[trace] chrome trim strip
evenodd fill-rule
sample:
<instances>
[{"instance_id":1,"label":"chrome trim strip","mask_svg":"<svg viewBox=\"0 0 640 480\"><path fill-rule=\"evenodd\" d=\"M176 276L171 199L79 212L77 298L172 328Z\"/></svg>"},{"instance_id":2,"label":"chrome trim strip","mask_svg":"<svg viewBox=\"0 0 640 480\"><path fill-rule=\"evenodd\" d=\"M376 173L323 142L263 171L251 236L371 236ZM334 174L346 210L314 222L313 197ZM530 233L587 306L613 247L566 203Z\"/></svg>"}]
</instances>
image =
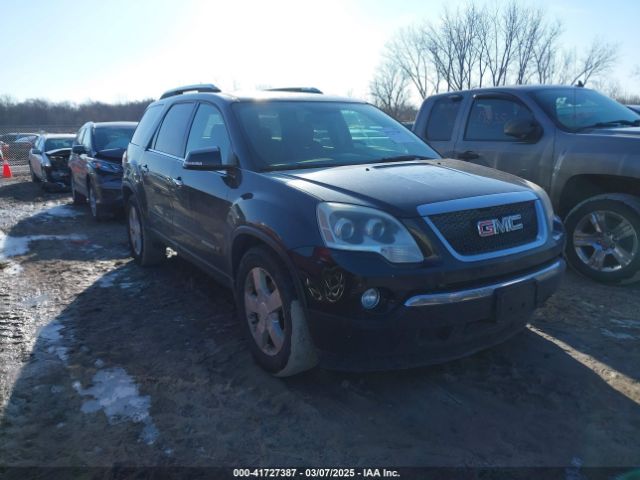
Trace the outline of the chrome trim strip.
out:
<instances>
[{"instance_id":1,"label":"chrome trim strip","mask_svg":"<svg viewBox=\"0 0 640 480\"><path fill-rule=\"evenodd\" d=\"M403 304L408 307L419 307L451 304L484 298L493 296L494 292L498 289L531 280L542 281L562 273L566 267L564 260L560 259L551 265L535 272L493 284L475 288L464 290L418 295L410 298Z\"/></svg>"},{"instance_id":2,"label":"chrome trim strip","mask_svg":"<svg viewBox=\"0 0 640 480\"><path fill-rule=\"evenodd\" d=\"M453 257L460 261L467 262L486 260L518 253L541 246L547 241L549 228L542 203L536 194L531 191L522 191L464 198L422 205L417 207L418 212ZM526 202L527 201L535 201L536 214L538 225L538 235L534 241L514 247L485 253L470 255L462 255L455 250L431 220L427 216L444 213L485 208L514 203Z\"/></svg>"}]
</instances>

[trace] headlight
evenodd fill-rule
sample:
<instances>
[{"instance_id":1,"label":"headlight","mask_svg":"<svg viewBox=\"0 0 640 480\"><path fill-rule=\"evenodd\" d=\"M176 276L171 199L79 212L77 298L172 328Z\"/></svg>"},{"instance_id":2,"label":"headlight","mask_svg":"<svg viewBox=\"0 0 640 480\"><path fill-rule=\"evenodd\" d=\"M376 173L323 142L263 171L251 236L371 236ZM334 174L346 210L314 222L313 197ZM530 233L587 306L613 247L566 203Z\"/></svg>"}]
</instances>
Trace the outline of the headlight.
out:
<instances>
[{"instance_id":1,"label":"headlight","mask_svg":"<svg viewBox=\"0 0 640 480\"><path fill-rule=\"evenodd\" d=\"M392 263L412 263L424 261L424 257L412 236L400 222L386 213L370 208L352 205L333 203L320 203L317 208L318 223L322 237L327 247L343 250L373 252L378 253Z\"/></svg>"},{"instance_id":2,"label":"headlight","mask_svg":"<svg viewBox=\"0 0 640 480\"><path fill-rule=\"evenodd\" d=\"M122 165L110 162L104 161L93 160L91 163L94 168L101 171L111 173L117 173L123 171Z\"/></svg>"},{"instance_id":3,"label":"headlight","mask_svg":"<svg viewBox=\"0 0 640 480\"><path fill-rule=\"evenodd\" d=\"M41 155L41 165L46 167L51 166L51 165L50 161L46 155Z\"/></svg>"}]
</instances>

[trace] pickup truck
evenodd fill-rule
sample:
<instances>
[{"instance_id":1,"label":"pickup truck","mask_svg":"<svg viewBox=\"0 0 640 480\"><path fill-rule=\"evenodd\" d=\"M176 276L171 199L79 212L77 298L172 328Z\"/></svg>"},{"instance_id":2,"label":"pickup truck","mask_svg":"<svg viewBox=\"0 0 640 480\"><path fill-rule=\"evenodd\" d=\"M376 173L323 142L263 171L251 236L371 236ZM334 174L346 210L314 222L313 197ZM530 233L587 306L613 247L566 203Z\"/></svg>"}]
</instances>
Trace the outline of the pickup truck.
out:
<instances>
[{"instance_id":1,"label":"pickup truck","mask_svg":"<svg viewBox=\"0 0 640 480\"><path fill-rule=\"evenodd\" d=\"M566 256L572 266L581 273L598 281L612 283L633 279L640 269L640 115L615 101L595 91L580 87L552 86L518 86L489 88L452 92L431 96L423 102L412 130L443 156L498 169L521 177L542 186L550 196L555 210L564 220L567 233Z\"/></svg>"}]
</instances>

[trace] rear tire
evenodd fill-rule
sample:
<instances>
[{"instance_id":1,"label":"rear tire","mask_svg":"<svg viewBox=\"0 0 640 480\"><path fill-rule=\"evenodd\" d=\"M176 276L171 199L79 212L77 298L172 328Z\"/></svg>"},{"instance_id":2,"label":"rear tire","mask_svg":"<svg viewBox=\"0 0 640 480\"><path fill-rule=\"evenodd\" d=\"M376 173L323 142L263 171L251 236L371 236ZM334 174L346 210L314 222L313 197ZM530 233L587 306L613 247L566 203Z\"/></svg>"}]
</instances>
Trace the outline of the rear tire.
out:
<instances>
[{"instance_id":1,"label":"rear tire","mask_svg":"<svg viewBox=\"0 0 640 480\"><path fill-rule=\"evenodd\" d=\"M162 262L166 259L166 247L163 245L149 232L144 223L137 200L132 196L128 201L125 208L126 212L128 237L131 254L137 264L144 267L156 265Z\"/></svg>"},{"instance_id":2,"label":"rear tire","mask_svg":"<svg viewBox=\"0 0 640 480\"><path fill-rule=\"evenodd\" d=\"M87 200L86 197L78 192L75 187L75 182L73 176L74 175L71 175L70 182L70 186L73 203L75 205L79 205L86 204Z\"/></svg>"},{"instance_id":3,"label":"rear tire","mask_svg":"<svg viewBox=\"0 0 640 480\"><path fill-rule=\"evenodd\" d=\"M291 376L313 368L318 362L315 348L309 332L304 310L297 296L291 276L288 271L269 249L257 247L249 250L241 260L236 279L236 300L240 320L254 358L261 367L275 376L282 377Z\"/></svg>"},{"instance_id":4,"label":"rear tire","mask_svg":"<svg viewBox=\"0 0 640 480\"><path fill-rule=\"evenodd\" d=\"M640 270L640 198L626 194L605 194L592 197L582 202L570 211L565 220L567 236L566 256L572 267L583 275L603 283L617 283L634 277Z\"/></svg>"}]
</instances>

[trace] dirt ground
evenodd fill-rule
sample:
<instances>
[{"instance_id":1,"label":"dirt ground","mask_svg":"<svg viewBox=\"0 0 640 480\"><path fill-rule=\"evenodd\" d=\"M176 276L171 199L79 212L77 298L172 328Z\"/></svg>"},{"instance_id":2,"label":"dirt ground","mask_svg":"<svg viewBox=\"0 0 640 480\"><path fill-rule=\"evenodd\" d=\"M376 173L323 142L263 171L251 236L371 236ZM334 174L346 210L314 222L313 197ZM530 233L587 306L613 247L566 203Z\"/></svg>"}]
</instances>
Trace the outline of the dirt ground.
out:
<instances>
[{"instance_id":1,"label":"dirt ground","mask_svg":"<svg viewBox=\"0 0 640 480\"><path fill-rule=\"evenodd\" d=\"M2 181L0 189L0 465L94 466L117 465L242 466L282 466L286 465L485 466L632 466L640 463L640 286L602 286L568 272L560 291L534 316L528 329L501 346L442 366L381 374L348 374L319 370L285 380L266 375L253 362L236 321L231 293L177 257L154 269L140 269L129 259L123 220L93 223L86 208L71 206L69 195L45 193L36 185L23 181Z\"/></svg>"}]
</instances>

